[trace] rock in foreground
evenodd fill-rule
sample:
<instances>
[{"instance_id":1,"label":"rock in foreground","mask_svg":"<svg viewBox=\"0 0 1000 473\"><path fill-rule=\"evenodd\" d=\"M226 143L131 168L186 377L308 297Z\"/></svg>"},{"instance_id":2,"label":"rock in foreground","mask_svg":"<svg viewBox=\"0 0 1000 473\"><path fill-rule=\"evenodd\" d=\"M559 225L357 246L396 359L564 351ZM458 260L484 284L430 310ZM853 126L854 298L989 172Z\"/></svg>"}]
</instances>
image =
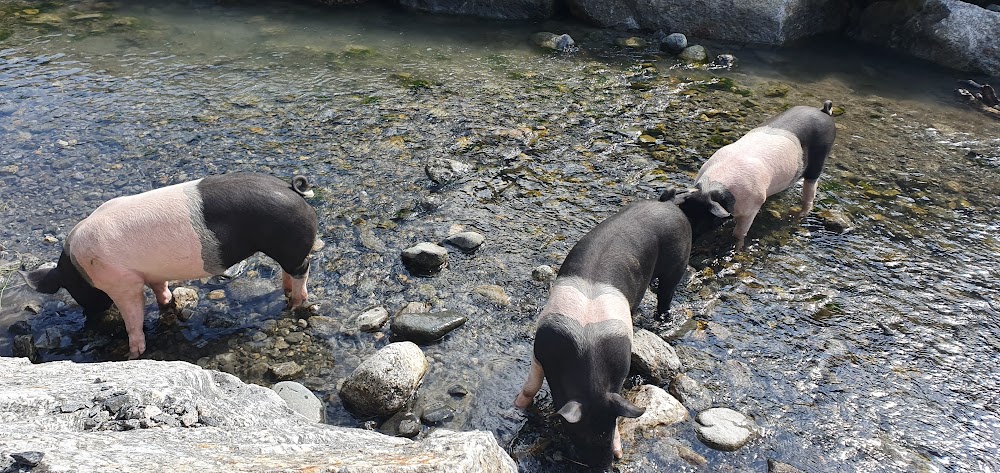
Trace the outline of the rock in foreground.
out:
<instances>
[{"instance_id":1,"label":"rock in foreground","mask_svg":"<svg viewBox=\"0 0 1000 473\"><path fill-rule=\"evenodd\" d=\"M64 361L33 365L23 358L0 358L0 459L15 453L36 452L43 453L38 469L48 471L170 471L175 472L220 471L262 472L269 471L347 471L412 472L442 471L441 465L448 465L447 471L474 472L516 472L515 464L489 433L440 431L420 442L386 436L375 432L312 423L291 411L276 393L264 387L245 384L232 375L203 369L188 363L145 360L127 362L80 364ZM122 391L147 413L160 405L165 413L179 399L197 406L197 422L188 427L163 425L122 431L84 430L83 421L90 417L95 399ZM110 399L97 403L107 405Z\"/></svg>"},{"instance_id":2,"label":"rock in foreground","mask_svg":"<svg viewBox=\"0 0 1000 473\"><path fill-rule=\"evenodd\" d=\"M363 415L387 416L399 410L412 398L420 384L429 366L428 362L419 347L411 342L396 342L384 347L371 357L363 361L345 381L340 390L340 396L351 409Z\"/></svg>"}]
</instances>

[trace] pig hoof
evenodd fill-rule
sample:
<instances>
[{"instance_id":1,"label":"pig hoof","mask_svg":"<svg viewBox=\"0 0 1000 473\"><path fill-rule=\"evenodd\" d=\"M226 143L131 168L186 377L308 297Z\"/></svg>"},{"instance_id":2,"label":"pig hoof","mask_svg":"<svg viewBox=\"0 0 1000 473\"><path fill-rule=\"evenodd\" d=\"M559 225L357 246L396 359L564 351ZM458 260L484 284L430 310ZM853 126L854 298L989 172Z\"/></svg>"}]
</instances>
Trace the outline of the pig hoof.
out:
<instances>
[{"instance_id":1,"label":"pig hoof","mask_svg":"<svg viewBox=\"0 0 1000 473\"><path fill-rule=\"evenodd\" d=\"M176 298L171 298L167 303L163 304L158 304L159 312L166 312L177 309Z\"/></svg>"},{"instance_id":2,"label":"pig hoof","mask_svg":"<svg viewBox=\"0 0 1000 473\"><path fill-rule=\"evenodd\" d=\"M514 406L519 409L523 410L528 408L531 404L533 399L527 396L522 393L519 393L516 398L514 402Z\"/></svg>"}]
</instances>

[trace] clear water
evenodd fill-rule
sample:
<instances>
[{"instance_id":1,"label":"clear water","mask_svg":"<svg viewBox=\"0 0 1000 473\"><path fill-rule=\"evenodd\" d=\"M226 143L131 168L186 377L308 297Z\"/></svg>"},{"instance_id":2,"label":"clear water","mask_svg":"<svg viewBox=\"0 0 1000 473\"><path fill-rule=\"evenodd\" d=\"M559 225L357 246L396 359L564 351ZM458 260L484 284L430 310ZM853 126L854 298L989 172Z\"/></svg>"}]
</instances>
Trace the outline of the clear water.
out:
<instances>
[{"instance_id":1,"label":"clear water","mask_svg":"<svg viewBox=\"0 0 1000 473\"><path fill-rule=\"evenodd\" d=\"M667 334L685 361L687 373L712 391L717 405L742 410L764 428L763 437L735 453L715 452L699 443L689 421L627 445L621 471L698 470L674 454L678 443L705 457L710 471L763 471L769 457L812 471L994 471L1000 468L1000 378L994 368L1000 358L997 197L1000 123L965 107L951 98L956 78L989 81L839 43L770 51L710 44L713 53L732 52L741 61L733 71L689 69L648 51L626 51L612 44L616 34L569 23L512 24L427 16L375 6L321 9L293 4L227 6L193 1L40 6L63 19L59 26L29 25L24 3L4 2L0 24L11 34L0 47L0 252L5 288L0 297L0 329L27 318L36 337L48 339L44 359L112 360L115 341L85 328L79 309L61 298L43 299L41 315L21 310L33 298L10 270L57 259L59 244L44 243L45 234L61 239L78 220L109 198L226 171L257 170L283 176L305 173L321 187L315 200L325 247L316 253L311 291L325 314L344 320L376 304L394 311L414 300L463 312L470 321L443 341L423 348L432 362L417 403L446 402L458 411L448 428L492 430L525 471L575 471L546 417L547 397L526 420L510 413L510 405L527 372L534 321L548 288L531 280L532 267L559 264L577 238L624 203L654 196L666 185L686 186L713 150L791 104L819 104L828 97L842 108L836 145L821 183L817 210L843 211L855 224L847 234L832 233L816 215L798 224L787 217L797 203L796 190L772 198L751 230L749 250L733 255L727 228L696 243L692 276L677 293L671 326L654 326L647 305L636 324ZM273 264L257 257L243 278L190 283L204 295L195 317L172 328L158 327L154 309L148 312L151 358L196 360L238 349L270 319L285 319ZM365 424L340 406L334 385L391 338L347 331L328 339L323 349L299 354L317 391L330 394L330 423L352 426ZM420 241L438 241L459 228L481 231L488 242L471 257L452 252L449 268L434 278L412 277L400 263L398 251ZM254 277L274 282L275 294L246 301L205 301L207 291ZM424 163L439 156L474 164L474 171L459 182L438 188L425 177ZM532 32L570 32L582 50L561 56L530 45ZM506 307L472 294L480 285L500 285L512 300ZM445 392L456 383L469 388L469 396L454 399ZM654 145L639 142L640 133L662 131ZM789 88L784 97L766 96L780 82ZM12 337L4 335L0 354L10 355ZM100 19L69 19L93 11L103 12Z\"/></svg>"}]
</instances>

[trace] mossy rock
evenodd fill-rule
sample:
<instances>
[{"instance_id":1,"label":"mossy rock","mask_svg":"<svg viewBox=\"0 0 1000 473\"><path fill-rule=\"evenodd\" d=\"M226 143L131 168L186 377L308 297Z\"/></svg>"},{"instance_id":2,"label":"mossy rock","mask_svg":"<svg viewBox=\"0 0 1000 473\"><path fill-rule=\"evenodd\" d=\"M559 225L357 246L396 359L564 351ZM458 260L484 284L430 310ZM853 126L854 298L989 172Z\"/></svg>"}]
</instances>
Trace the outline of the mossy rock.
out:
<instances>
[{"instance_id":1,"label":"mossy rock","mask_svg":"<svg viewBox=\"0 0 1000 473\"><path fill-rule=\"evenodd\" d=\"M786 84L778 82L780 83L772 83L768 85L764 91L763 95L766 97L777 98L784 97L791 91L790 87Z\"/></svg>"}]
</instances>

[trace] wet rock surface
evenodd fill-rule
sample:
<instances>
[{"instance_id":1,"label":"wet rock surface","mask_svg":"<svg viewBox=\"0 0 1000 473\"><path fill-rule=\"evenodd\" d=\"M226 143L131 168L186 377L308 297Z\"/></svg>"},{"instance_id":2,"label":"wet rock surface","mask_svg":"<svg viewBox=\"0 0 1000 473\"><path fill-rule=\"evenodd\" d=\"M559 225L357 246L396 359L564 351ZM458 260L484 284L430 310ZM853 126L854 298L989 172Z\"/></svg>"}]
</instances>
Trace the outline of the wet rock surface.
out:
<instances>
[{"instance_id":1,"label":"wet rock surface","mask_svg":"<svg viewBox=\"0 0 1000 473\"><path fill-rule=\"evenodd\" d=\"M637 418L619 418L618 424L623 441L628 441L638 436L652 438L660 435L655 431L661 427L666 427L688 420L688 410L676 399L661 388L651 385L641 385L626 393L625 397L636 406L646 409L645 413Z\"/></svg>"},{"instance_id":2,"label":"wet rock surface","mask_svg":"<svg viewBox=\"0 0 1000 473\"><path fill-rule=\"evenodd\" d=\"M109 465L128 471L171 471L218 470L263 471L275 468L296 470L334 463L338 468L381 469L388 471L408 471L428 461L450 464L457 471L517 471L512 461L496 443L491 434L479 432L459 433L442 431L429 440L414 442L358 429L341 428L312 423L290 410L276 393L263 387L245 384L231 375L202 369L184 362L143 361L83 364L56 362L34 365L23 359L0 358L0 415L0 435L5 439L0 448L0 460L11 458L15 468L45 467L49 471L103 470ZM118 418L123 428L87 429L87 421L94 411ZM144 423L160 417L155 429L143 428ZM92 405L83 409L59 409L62 405ZM40 386L38 379L56 379L60 382ZM381 453L374 457L367 452L376 449ZM184 425L188 414L195 420Z\"/></svg>"},{"instance_id":3,"label":"wet rock surface","mask_svg":"<svg viewBox=\"0 0 1000 473\"><path fill-rule=\"evenodd\" d=\"M440 271L447 265L448 259L448 254L445 248L430 242L423 242L406 249L402 253L402 257L403 263L415 273L420 274L434 274Z\"/></svg>"},{"instance_id":4,"label":"wet rock surface","mask_svg":"<svg viewBox=\"0 0 1000 473\"><path fill-rule=\"evenodd\" d=\"M321 400L310 390L301 384L293 381L282 381L271 387L288 405L290 408L310 421L320 423L325 421L325 407Z\"/></svg>"},{"instance_id":5,"label":"wet rock surface","mask_svg":"<svg viewBox=\"0 0 1000 473\"><path fill-rule=\"evenodd\" d=\"M644 329L639 329L634 331L631 359L633 369L644 375L648 376L656 384L664 384L668 382L682 369L681 362L674 350L667 342L657 335Z\"/></svg>"},{"instance_id":6,"label":"wet rock surface","mask_svg":"<svg viewBox=\"0 0 1000 473\"><path fill-rule=\"evenodd\" d=\"M479 248L485 240L485 236L479 233L470 231L462 232L450 236L444 240L444 243L460 249L465 252L473 252Z\"/></svg>"}]
</instances>

